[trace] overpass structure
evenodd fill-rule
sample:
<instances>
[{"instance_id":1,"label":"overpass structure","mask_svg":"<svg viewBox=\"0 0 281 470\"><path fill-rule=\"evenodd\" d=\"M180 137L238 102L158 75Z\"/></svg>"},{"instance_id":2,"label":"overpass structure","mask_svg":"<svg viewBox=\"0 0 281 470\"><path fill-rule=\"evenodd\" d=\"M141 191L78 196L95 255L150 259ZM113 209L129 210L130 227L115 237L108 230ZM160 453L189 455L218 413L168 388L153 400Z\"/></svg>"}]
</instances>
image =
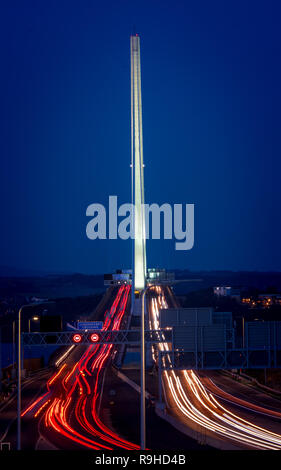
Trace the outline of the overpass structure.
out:
<instances>
[{"instance_id":1,"label":"overpass structure","mask_svg":"<svg viewBox=\"0 0 281 470\"><path fill-rule=\"evenodd\" d=\"M248 322L245 329L245 348L235 348L235 342L228 342L229 333L224 325L220 325L216 331L220 331L220 336L212 339L212 333L208 327L196 326L191 327L187 326L173 327L145 330L144 337L147 347L154 345L168 343L169 350L159 350L158 365L160 370L184 370L188 369L199 370L242 369L281 368L281 322ZM74 344L73 337L76 333L68 332L28 333L23 333L23 343L25 347L54 345L61 346L69 346ZM141 330L121 330L115 331L96 331L98 345L107 344L131 346L139 346L141 339ZM92 345L91 336L94 332L79 330L81 337L79 344Z\"/></svg>"},{"instance_id":2,"label":"overpass structure","mask_svg":"<svg viewBox=\"0 0 281 470\"><path fill-rule=\"evenodd\" d=\"M104 344L123 345L140 345L141 333L139 330L127 330L121 329L119 330L95 330L87 331L80 330L75 333L67 331L65 332L28 333L23 333L23 344L28 347L35 346L48 346L52 345L61 346L67 346L75 344L91 345L94 343L91 339L91 335L97 335L97 339L95 340L95 344L104 345ZM145 342L151 344L164 342L168 341L172 343L172 330L157 329L159 330L145 330ZM73 339L78 333L81 338L78 343Z\"/></svg>"}]
</instances>

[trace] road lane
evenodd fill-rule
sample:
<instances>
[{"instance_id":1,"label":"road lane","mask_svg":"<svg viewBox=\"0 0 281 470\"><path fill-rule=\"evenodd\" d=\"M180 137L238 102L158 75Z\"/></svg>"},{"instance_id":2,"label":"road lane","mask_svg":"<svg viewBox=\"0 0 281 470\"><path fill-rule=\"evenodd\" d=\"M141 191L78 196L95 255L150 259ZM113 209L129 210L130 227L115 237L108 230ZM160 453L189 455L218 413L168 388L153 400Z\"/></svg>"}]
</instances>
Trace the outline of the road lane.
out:
<instances>
[{"instance_id":1,"label":"road lane","mask_svg":"<svg viewBox=\"0 0 281 470\"><path fill-rule=\"evenodd\" d=\"M234 397L230 406L218 398L204 385L203 381L195 371L189 370L181 371L165 370L162 375L166 400L169 411L177 416L185 425L190 427L225 443L231 448L273 450L281 449L281 436L279 422L277 431L273 421L277 416L270 416L270 410L266 417L266 421L258 419L264 424L260 425L257 421L257 417L253 418L256 413L254 404L244 402L243 412L234 408L237 404ZM150 289L149 309L150 315L150 326L156 330L159 326L159 309L168 307L164 289L158 285ZM162 342L158 347L161 351L169 351L170 345ZM164 360L171 364L171 360L168 354ZM153 355L156 361L157 349L154 349ZM208 382L209 389L212 383Z\"/></svg>"}]
</instances>

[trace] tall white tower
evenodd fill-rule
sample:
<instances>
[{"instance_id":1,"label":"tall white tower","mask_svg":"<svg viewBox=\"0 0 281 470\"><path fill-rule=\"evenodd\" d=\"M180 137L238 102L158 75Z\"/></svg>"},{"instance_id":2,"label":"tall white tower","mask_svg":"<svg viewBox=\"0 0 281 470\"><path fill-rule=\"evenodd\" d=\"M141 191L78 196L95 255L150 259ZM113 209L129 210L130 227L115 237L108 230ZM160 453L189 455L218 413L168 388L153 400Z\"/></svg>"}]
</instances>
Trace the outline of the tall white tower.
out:
<instances>
[{"instance_id":1,"label":"tall white tower","mask_svg":"<svg viewBox=\"0 0 281 470\"><path fill-rule=\"evenodd\" d=\"M134 245L133 264L134 262L133 276L134 290L142 290L145 288L146 272L146 248L145 225L144 202L143 148L142 121L141 77L140 56L140 39L138 34L130 37L131 63L131 157L132 179L132 201L135 207L134 228Z\"/></svg>"}]
</instances>

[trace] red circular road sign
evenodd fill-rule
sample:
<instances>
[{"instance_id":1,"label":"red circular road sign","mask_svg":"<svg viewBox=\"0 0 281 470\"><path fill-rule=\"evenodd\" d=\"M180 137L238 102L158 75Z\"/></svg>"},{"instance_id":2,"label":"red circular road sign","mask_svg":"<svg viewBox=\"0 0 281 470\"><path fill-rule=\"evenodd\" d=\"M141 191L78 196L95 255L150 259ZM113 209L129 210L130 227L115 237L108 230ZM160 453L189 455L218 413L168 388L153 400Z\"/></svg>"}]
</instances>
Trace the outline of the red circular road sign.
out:
<instances>
[{"instance_id":1,"label":"red circular road sign","mask_svg":"<svg viewBox=\"0 0 281 470\"><path fill-rule=\"evenodd\" d=\"M100 339L98 334L96 333L94 333L90 335L90 341L94 343L98 342L99 340Z\"/></svg>"},{"instance_id":2,"label":"red circular road sign","mask_svg":"<svg viewBox=\"0 0 281 470\"><path fill-rule=\"evenodd\" d=\"M73 342L78 343L80 343L82 340L82 335L77 333L78 334L74 334L72 338Z\"/></svg>"}]
</instances>

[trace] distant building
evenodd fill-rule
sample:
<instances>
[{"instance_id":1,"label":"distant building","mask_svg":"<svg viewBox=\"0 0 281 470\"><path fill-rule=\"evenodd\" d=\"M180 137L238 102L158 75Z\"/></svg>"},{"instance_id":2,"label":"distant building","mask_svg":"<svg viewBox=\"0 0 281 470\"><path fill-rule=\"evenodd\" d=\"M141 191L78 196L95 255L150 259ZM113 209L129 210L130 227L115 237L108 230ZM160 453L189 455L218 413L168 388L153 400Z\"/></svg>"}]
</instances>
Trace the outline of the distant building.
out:
<instances>
[{"instance_id":1,"label":"distant building","mask_svg":"<svg viewBox=\"0 0 281 470\"><path fill-rule=\"evenodd\" d=\"M250 306L248 307L255 308L259 307L264 308L268 308L273 305L281 305L281 294L259 294L257 297L253 296L243 297L241 300L242 303Z\"/></svg>"},{"instance_id":2,"label":"distant building","mask_svg":"<svg viewBox=\"0 0 281 470\"><path fill-rule=\"evenodd\" d=\"M124 270L117 269L115 273L109 274L104 274L104 285L107 286L113 285L130 284L132 281L132 270L128 269Z\"/></svg>"},{"instance_id":3,"label":"distant building","mask_svg":"<svg viewBox=\"0 0 281 470\"><path fill-rule=\"evenodd\" d=\"M220 297L223 296L223 297L228 296L230 295L231 291L231 287L225 286L217 286L212 288L214 289L213 290L214 294Z\"/></svg>"},{"instance_id":4,"label":"distant building","mask_svg":"<svg viewBox=\"0 0 281 470\"><path fill-rule=\"evenodd\" d=\"M241 294L240 289L231 287L232 286L215 286L217 287L213 287L213 291L216 296L221 297L228 297L233 298L240 302Z\"/></svg>"},{"instance_id":5,"label":"distant building","mask_svg":"<svg viewBox=\"0 0 281 470\"><path fill-rule=\"evenodd\" d=\"M30 298L30 303L41 303L48 302L48 298L39 298L34 296Z\"/></svg>"},{"instance_id":6,"label":"distant building","mask_svg":"<svg viewBox=\"0 0 281 470\"><path fill-rule=\"evenodd\" d=\"M252 297L243 297L242 299L241 297L241 302L244 304L252 305L253 303L254 302L255 302Z\"/></svg>"},{"instance_id":7,"label":"distant building","mask_svg":"<svg viewBox=\"0 0 281 470\"><path fill-rule=\"evenodd\" d=\"M162 269L156 268L148 268L147 273L147 282L150 284L161 282L168 282L166 283L172 282L175 278L175 274L172 272L167 272L165 269L161 268Z\"/></svg>"},{"instance_id":8,"label":"distant building","mask_svg":"<svg viewBox=\"0 0 281 470\"><path fill-rule=\"evenodd\" d=\"M132 270L128 269L122 270L118 269L115 273L109 274L104 274L104 285L108 286L110 285L131 284L132 282ZM175 278L175 274L172 272L168 272L164 269L156 268L148 268L147 273L147 277L146 279L148 284L167 283L172 282Z\"/></svg>"},{"instance_id":9,"label":"distant building","mask_svg":"<svg viewBox=\"0 0 281 470\"><path fill-rule=\"evenodd\" d=\"M258 295L257 304L261 305L266 308L267 308L274 304L281 305L281 295L279 294L260 294Z\"/></svg>"}]
</instances>

